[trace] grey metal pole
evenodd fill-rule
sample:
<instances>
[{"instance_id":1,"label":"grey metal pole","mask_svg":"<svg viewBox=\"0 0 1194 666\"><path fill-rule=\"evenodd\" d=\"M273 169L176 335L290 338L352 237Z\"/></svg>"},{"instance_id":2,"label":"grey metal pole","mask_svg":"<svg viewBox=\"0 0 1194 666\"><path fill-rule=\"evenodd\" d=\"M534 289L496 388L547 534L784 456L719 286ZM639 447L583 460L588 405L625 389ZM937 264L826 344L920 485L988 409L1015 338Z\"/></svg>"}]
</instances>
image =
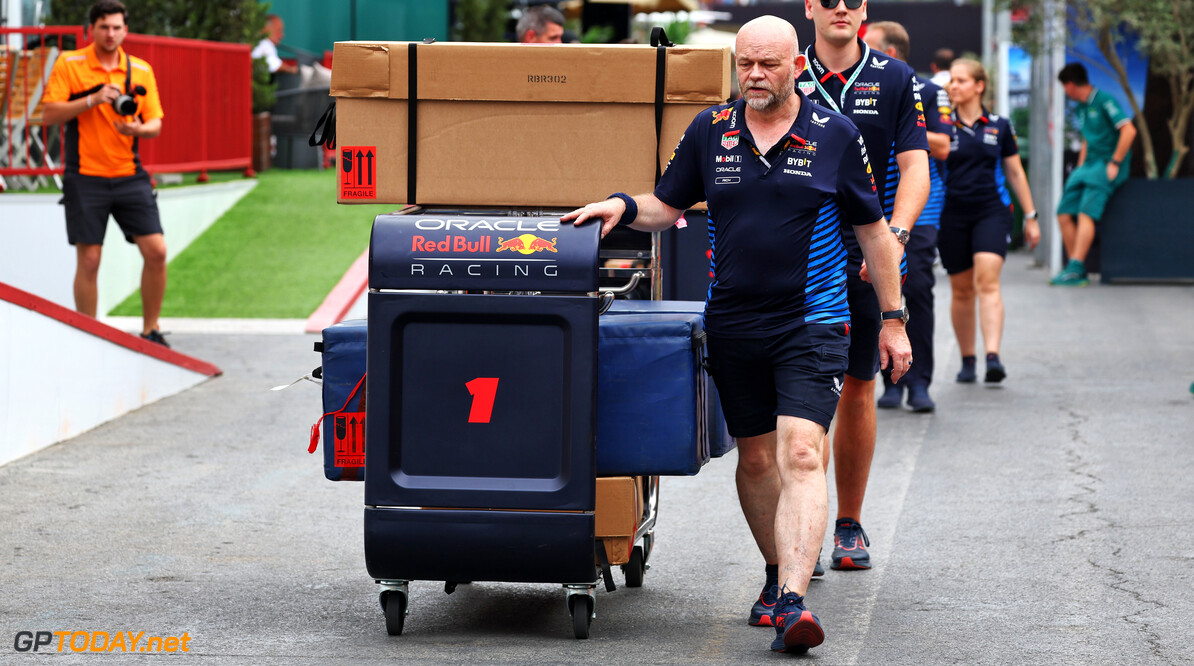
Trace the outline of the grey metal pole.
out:
<instances>
[{"instance_id":1,"label":"grey metal pole","mask_svg":"<svg viewBox=\"0 0 1194 666\"><path fill-rule=\"evenodd\" d=\"M1047 0L1045 4L1046 19L1042 28L1042 39L1041 50L1032 58L1030 112L1029 180L1033 198L1038 212L1042 238L1034 253L1035 264L1048 266L1051 249L1059 236L1053 211L1054 154L1056 145L1052 138L1050 124L1052 106L1050 82L1053 70L1051 37L1052 32L1049 14L1055 10L1052 0Z\"/></svg>"},{"instance_id":2,"label":"grey metal pole","mask_svg":"<svg viewBox=\"0 0 1194 666\"><path fill-rule=\"evenodd\" d=\"M1056 77L1056 73L1064 65L1066 58L1067 31L1064 15L1064 4L1059 5L1054 1L1054 11L1051 15L1052 35L1052 65L1049 81L1052 102L1050 123L1052 130L1051 142L1054 147L1050 171L1052 196L1049 200L1049 208L1042 216L1042 220L1047 215L1050 220L1049 229L1057 230L1057 226L1055 212L1060 201L1063 187L1064 152L1065 142L1065 112L1066 100L1062 86ZM1045 263L1051 276L1060 271L1062 263L1062 243L1059 232L1051 234L1048 259Z\"/></svg>"}]
</instances>

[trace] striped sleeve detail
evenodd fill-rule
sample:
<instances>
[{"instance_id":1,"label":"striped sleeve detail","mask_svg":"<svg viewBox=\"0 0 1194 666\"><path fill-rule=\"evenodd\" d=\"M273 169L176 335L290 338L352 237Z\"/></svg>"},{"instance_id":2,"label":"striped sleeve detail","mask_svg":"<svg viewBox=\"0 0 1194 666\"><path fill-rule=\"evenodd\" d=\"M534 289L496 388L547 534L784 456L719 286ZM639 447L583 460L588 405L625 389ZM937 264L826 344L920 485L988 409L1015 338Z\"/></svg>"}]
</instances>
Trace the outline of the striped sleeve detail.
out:
<instances>
[{"instance_id":1,"label":"striped sleeve detail","mask_svg":"<svg viewBox=\"0 0 1194 666\"><path fill-rule=\"evenodd\" d=\"M945 194L944 181L942 177L941 168L938 160L929 158L930 184L930 193L923 210L916 222L916 226L938 226L941 214L944 206Z\"/></svg>"},{"instance_id":2,"label":"striped sleeve detail","mask_svg":"<svg viewBox=\"0 0 1194 666\"><path fill-rule=\"evenodd\" d=\"M850 321L846 290L846 272L847 254L841 235L841 215L837 201L831 196L818 212L817 222L810 238L805 291L805 321L812 323L846 323Z\"/></svg>"},{"instance_id":3,"label":"striped sleeve detail","mask_svg":"<svg viewBox=\"0 0 1194 666\"><path fill-rule=\"evenodd\" d=\"M712 206L707 209L707 230L710 247L709 256L710 263L709 270L710 283L707 291L705 304L707 309L712 297L712 292L714 287L717 283L716 270L716 240L715 225L712 214Z\"/></svg>"},{"instance_id":4,"label":"striped sleeve detail","mask_svg":"<svg viewBox=\"0 0 1194 666\"><path fill-rule=\"evenodd\" d=\"M885 177L883 209L885 216L890 220L894 206L894 201L900 178L899 166L896 158L894 141L889 151L889 157Z\"/></svg>"}]
</instances>

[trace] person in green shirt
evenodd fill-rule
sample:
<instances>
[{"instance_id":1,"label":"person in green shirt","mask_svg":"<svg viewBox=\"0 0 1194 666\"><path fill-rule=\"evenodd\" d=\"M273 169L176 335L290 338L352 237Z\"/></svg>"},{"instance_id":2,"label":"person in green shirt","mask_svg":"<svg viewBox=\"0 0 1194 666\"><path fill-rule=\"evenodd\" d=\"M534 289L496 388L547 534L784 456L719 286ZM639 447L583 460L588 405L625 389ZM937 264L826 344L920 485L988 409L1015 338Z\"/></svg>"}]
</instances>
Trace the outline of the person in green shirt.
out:
<instances>
[{"instance_id":1,"label":"person in green shirt","mask_svg":"<svg viewBox=\"0 0 1194 666\"><path fill-rule=\"evenodd\" d=\"M1111 195L1127 178L1128 169L1122 164L1130 158L1130 149L1137 132L1131 118L1125 115L1118 103L1111 95L1091 86L1085 67L1079 63L1069 63L1059 73L1058 77L1068 98L1078 102L1077 117L1080 123L1083 141L1078 164L1066 182L1057 211L1060 230L1069 261L1063 269L1050 280L1050 284L1060 286L1085 286L1089 284L1084 261L1095 236L1095 224L1102 217L1105 206Z\"/></svg>"}]
</instances>

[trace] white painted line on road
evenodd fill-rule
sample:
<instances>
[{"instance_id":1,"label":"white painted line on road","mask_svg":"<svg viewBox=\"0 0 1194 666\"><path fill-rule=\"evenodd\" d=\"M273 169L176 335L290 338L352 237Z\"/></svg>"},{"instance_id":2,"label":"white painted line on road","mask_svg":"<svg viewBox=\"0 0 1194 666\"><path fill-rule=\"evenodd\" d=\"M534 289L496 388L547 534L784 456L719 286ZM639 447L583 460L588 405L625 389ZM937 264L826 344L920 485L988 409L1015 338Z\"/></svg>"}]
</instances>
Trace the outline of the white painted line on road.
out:
<instances>
[{"instance_id":1,"label":"white painted line on road","mask_svg":"<svg viewBox=\"0 0 1194 666\"><path fill-rule=\"evenodd\" d=\"M859 655L867 639L876 601L883 584L896 537L897 529L924 440L933 419L931 415L915 414L902 410L879 417L876 449L864 505L863 525L876 548L871 550L872 571L840 572L828 571L828 575L847 576L860 585L856 588L862 599L862 606L849 616L859 624L847 630L843 627L833 631L833 654L849 655L843 663L853 666L859 662ZM829 531L832 535L835 505L831 505ZM831 465L828 478L831 485L834 471ZM829 565L829 558L825 557L824 565ZM832 537L826 549L832 548Z\"/></svg>"}]
</instances>

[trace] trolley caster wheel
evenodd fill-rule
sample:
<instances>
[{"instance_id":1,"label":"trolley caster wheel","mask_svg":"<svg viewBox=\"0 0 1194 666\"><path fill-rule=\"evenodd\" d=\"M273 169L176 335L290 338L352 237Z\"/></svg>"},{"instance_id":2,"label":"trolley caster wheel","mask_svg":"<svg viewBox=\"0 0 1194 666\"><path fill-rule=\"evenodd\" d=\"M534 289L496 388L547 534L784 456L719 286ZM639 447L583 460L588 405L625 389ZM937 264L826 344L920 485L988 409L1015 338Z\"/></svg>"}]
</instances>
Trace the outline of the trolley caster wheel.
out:
<instances>
[{"instance_id":1,"label":"trolley caster wheel","mask_svg":"<svg viewBox=\"0 0 1194 666\"><path fill-rule=\"evenodd\" d=\"M401 635L403 631L405 618L407 613L408 599L405 593L392 591L381 592L381 603L384 612L387 634L393 636Z\"/></svg>"},{"instance_id":2,"label":"trolley caster wheel","mask_svg":"<svg viewBox=\"0 0 1194 666\"><path fill-rule=\"evenodd\" d=\"M645 561L644 550L642 546L635 546L626 565L622 565L626 586L630 588L642 587L645 571Z\"/></svg>"},{"instance_id":3,"label":"trolley caster wheel","mask_svg":"<svg viewBox=\"0 0 1194 666\"><path fill-rule=\"evenodd\" d=\"M585 595L573 595L568 598L568 606L573 622L574 637L578 639L588 639L593 612L593 600L589 597Z\"/></svg>"}]
</instances>

